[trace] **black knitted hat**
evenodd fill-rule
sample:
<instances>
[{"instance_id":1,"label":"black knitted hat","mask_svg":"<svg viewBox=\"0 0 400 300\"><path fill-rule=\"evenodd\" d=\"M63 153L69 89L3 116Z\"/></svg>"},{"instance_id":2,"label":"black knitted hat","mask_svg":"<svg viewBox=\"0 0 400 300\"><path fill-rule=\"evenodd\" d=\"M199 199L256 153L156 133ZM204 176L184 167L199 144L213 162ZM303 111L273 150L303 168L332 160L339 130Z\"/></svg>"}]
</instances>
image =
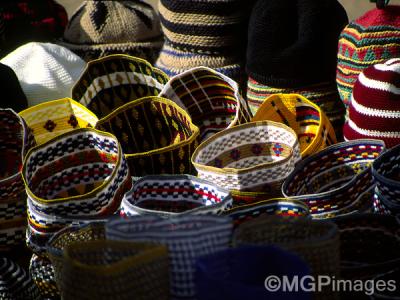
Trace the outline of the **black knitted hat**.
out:
<instances>
[{"instance_id":1,"label":"black knitted hat","mask_svg":"<svg viewBox=\"0 0 400 300\"><path fill-rule=\"evenodd\" d=\"M16 75L13 70L9 67L5 65L0 63L0 88L2 91L2 100L0 103L0 108L12 108L15 112L19 112L23 110L28 107L27 99L21 87L18 79Z\"/></svg>"},{"instance_id":2,"label":"black knitted hat","mask_svg":"<svg viewBox=\"0 0 400 300\"><path fill-rule=\"evenodd\" d=\"M247 54L247 72L249 77L263 84L278 87L297 87L335 80L338 38L341 31L348 22L348 18L345 10L337 0L258 0L252 11L249 27L249 34Z\"/></svg>"}]
</instances>

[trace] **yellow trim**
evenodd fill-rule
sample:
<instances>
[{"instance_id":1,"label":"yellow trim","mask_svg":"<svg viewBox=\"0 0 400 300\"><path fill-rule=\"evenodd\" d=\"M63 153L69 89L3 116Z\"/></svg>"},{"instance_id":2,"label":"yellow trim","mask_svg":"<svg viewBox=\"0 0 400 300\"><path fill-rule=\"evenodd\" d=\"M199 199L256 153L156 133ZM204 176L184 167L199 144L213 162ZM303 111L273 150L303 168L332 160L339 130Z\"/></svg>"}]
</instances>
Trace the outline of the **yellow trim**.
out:
<instances>
[{"instance_id":1,"label":"yellow trim","mask_svg":"<svg viewBox=\"0 0 400 300\"><path fill-rule=\"evenodd\" d=\"M287 145L291 148L289 153L290 155L282 160L274 162L263 163L252 167L238 169L230 168L219 168L211 166L200 164L194 161L196 156L198 156L200 151L207 146L212 143L217 139L230 133L231 132L240 131L241 129L258 126L273 126L282 128L292 133L295 138L296 144L298 143L297 135L294 130L287 126L281 123L272 121L259 121L255 122L251 122L243 124L230 128L228 128L215 134L204 141L196 148L191 157L191 161L197 170L212 172L223 175L230 174L240 174L264 168L267 166L277 166L285 163L290 160L294 153L292 145Z\"/></svg>"},{"instance_id":2,"label":"yellow trim","mask_svg":"<svg viewBox=\"0 0 400 300\"><path fill-rule=\"evenodd\" d=\"M156 96L147 96L127 103L119 107L111 113L99 120L96 126L102 125L104 123L108 122L113 117L125 111L126 109L134 107L144 103L153 102L158 102L163 103L167 105L172 106L179 112L187 118L190 124L190 128L192 131L192 135L187 140L161 148L155 149L150 151L137 153L133 154L125 154L126 158L140 157L145 156L149 156L155 154L163 153L168 151L176 149L189 144L196 140L200 133L199 128L193 124L192 120L188 113L174 102L168 99Z\"/></svg>"},{"instance_id":3,"label":"yellow trim","mask_svg":"<svg viewBox=\"0 0 400 300\"><path fill-rule=\"evenodd\" d=\"M353 47L355 51L356 51L381 48L399 47L400 45L400 43L393 43L382 45L368 45L361 47L358 45L357 45L346 39L342 38L339 42L340 44L345 45L351 46L352 49Z\"/></svg>"},{"instance_id":4,"label":"yellow trim","mask_svg":"<svg viewBox=\"0 0 400 300\"><path fill-rule=\"evenodd\" d=\"M110 133L91 128L81 128L60 135L49 141L45 143L35 147L29 150L25 157L23 164L22 174L22 178L25 185L26 191L29 197L36 201L44 204L49 203L60 202L64 202L74 200L84 200L93 196L99 191L109 184L114 178L117 174L121 165L121 155L122 151L121 146L118 141L116 137ZM100 185L92 190L91 192L82 195L72 196L66 198L44 199L36 196L30 189L26 178L25 179L26 168L28 160L34 151L37 151L50 145L70 135L75 135L81 132L91 132L114 139L117 143L118 147L118 158L111 176Z\"/></svg>"}]
</instances>

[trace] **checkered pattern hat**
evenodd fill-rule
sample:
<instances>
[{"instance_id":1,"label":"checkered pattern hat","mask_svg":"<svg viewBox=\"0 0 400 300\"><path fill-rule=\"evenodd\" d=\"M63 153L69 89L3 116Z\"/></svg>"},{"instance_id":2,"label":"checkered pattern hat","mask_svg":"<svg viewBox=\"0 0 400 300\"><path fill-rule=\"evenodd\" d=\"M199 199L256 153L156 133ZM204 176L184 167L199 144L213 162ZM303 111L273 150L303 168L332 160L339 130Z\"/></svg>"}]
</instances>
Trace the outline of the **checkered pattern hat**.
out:
<instances>
[{"instance_id":1,"label":"checkered pattern hat","mask_svg":"<svg viewBox=\"0 0 400 300\"><path fill-rule=\"evenodd\" d=\"M252 121L256 121L269 120L282 123L292 128L297 134L299 140L301 153L303 158L319 151L337 142L335 132L329 120L325 114L317 105L300 95L296 94L277 94L267 98L257 111L256 115L253 117Z\"/></svg>"},{"instance_id":2,"label":"checkered pattern hat","mask_svg":"<svg viewBox=\"0 0 400 300\"><path fill-rule=\"evenodd\" d=\"M128 167L121 148L116 138L110 134L87 128L85 129L78 129L61 135L45 143L30 150L25 158L22 173L28 196L28 219L27 244L37 253L41 253L50 237L59 230L74 222L83 222L95 219L102 219L115 213L118 209L124 193L130 189L132 184Z\"/></svg>"},{"instance_id":3,"label":"checkered pattern hat","mask_svg":"<svg viewBox=\"0 0 400 300\"><path fill-rule=\"evenodd\" d=\"M231 239L232 231L232 224L229 218L220 216L207 216L192 215L188 216L183 216L171 219L167 219L151 216L139 216L134 218L110 220L106 226L106 238L110 240L117 240L151 242L166 245L169 251L170 267L170 294L173 298L178 297L194 298L196 296L195 287L195 268L194 264L197 258L207 254L211 254L228 248Z\"/></svg>"},{"instance_id":4,"label":"checkered pattern hat","mask_svg":"<svg viewBox=\"0 0 400 300\"><path fill-rule=\"evenodd\" d=\"M0 165L0 251L8 250L23 245L26 227L26 197L25 188L20 171L26 153L34 144L33 136L26 124L12 109L0 109L0 126L1 130L0 137L0 154L2 163Z\"/></svg>"},{"instance_id":5,"label":"checkered pattern hat","mask_svg":"<svg viewBox=\"0 0 400 300\"><path fill-rule=\"evenodd\" d=\"M193 124L191 119L187 112L170 100L164 98L154 97L145 97L128 103L120 107L107 116L99 120L96 126L97 129L112 133L118 138L124 151L129 167L132 176L140 177L145 175L162 174L194 174L194 169L190 160L192 154L198 145L199 133L199 128Z\"/></svg>"},{"instance_id":6,"label":"checkered pattern hat","mask_svg":"<svg viewBox=\"0 0 400 300\"><path fill-rule=\"evenodd\" d=\"M295 165L300 159L300 149L296 133L290 128L283 124L271 121L261 121L243 124L222 131L214 135L199 145L192 157L193 164L197 170L199 177L212 182L229 190L252 191L259 191L268 192L268 198L281 196L280 187L283 181L293 170Z\"/></svg>"},{"instance_id":7,"label":"checkered pattern hat","mask_svg":"<svg viewBox=\"0 0 400 300\"><path fill-rule=\"evenodd\" d=\"M64 98L39 104L29 108L19 113L19 114L33 131L35 140L38 145L42 144L64 133L80 128L94 127L99 119L92 112L82 105L75 101L69 98Z\"/></svg>"},{"instance_id":8,"label":"checkered pattern hat","mask_svg":"<svg viewBox=\"0 0 400 300\"><path fill-rule=\"evenodd\" d=\"M161 71L154 67L148 62L142 59L126 55L119 54L115 54L95 60L89 62L79 78L75 83L72 90L72 98L79 102L95 113L100 118L105 117L119 107L134 100L149 96L157 96L163 88L165 83L170 79Z\"/></svg>"},{"instance_id":9,"label":"checkered pattern hat","mask_svg":"<svg viewBox=\"0 0 400 300\"><path fill-rule=\"evenodd\" d=\"M157 58L163 43L163 36L161 30L158 16L154 9L148 4L141 0L123 1L116 1L90 0L84 2L72 16L66 29L62 40L60 44L74 52L86 61L88 61L113 54L127 54L145 59L153 63Z\"/></svg>"},{"instance_id":10,"label":"checkered pattern hat","mask_svg":"<svg viewBox=\"0 0 400 300\"><path fill-rule=\"evenodd\" d=\"M251 117L250 111L246 101L242 97L239 92L238 84L234 81L221 73L206 67L196 67L173 77L166 83L160 95L175 102L189 113L193 121L200 129L200 138L202 140L226 128L230 128L236 125L248 122Z\"/></svg>"},{"instance_id":11,"label":"checkered pattern hat","mask_svg":"<svg viewBox=\"0 0 400 300\"><path fill-rule=\"evenodd\" d=\"M335 144L301 161L285 181L282 187L282 191L285 197L302 201L308 205L311 213L311 216L316 219L329 218L357 211L370 211L372 208L372 197L375 184L371 172L371 164L379 155L385 151L385 146L383 142L379 140L366 140L357 140Z\"/></svg>"},{"instance_id":12,"label":"checkered pattern hat","mask_svg":"<svg viewBox=\"0 0 400 300\"><path fill-rule=\"evenodd\" d=\"M215 185L211 182L189 175L150 175L137 180L133 185L131 190L125 194L121 204L121 216L156 215L163 217L175 217L179 215L188 214L196 215L199 214L220 214L227 209L232 208L232 197L228 191Z\"/></svg>"}]
</instances>

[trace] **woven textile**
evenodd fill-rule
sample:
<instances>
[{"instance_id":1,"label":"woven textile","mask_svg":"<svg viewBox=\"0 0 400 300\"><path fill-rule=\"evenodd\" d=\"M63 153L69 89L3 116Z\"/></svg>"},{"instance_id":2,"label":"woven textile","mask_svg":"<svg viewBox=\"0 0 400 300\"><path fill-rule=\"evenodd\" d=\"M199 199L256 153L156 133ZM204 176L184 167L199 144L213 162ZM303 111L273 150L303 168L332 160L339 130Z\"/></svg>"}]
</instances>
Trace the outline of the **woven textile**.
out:
<instances>
[{"instance_id":1,"label":"woven textile","mask_svg":"<svg viewBox=\"0 0 400 300\"><path fill-rule=\"evenodd\" d=\"M323 83L300 88L280 88L267 86L258 82L251 78L249 78L248 83L247 96L247 100L252 113L256 114L259 108L264 102L269 97L276 94L299 94L319 106L326 115L333 126L336 132L338 138L342 135L341 130L344 122L345 108L338 94L337 89L334 83Z\"/></svg>"},{"instance_id":2,"label":"woven textile","mask_svg":"<svg viewBox=\"0 0 400 300\"><path fill-rule=\"evenodd\" d=\"M115 54L89 62L80 77L75 84L72 90L72 97L95 113L100 118L104 117L120 106L134 100L148 96L157 96L160 92L169 78L161 71L155 68L145 60L125 55L119 55Z\"/></svg>"},{"instance_id":3,"label":"woven textile","mask_svg":"<svg viewBox=\"0 0 400 300\"><path fill-rule=\"evenodd\" d=\"M87 61L112 54L126 54L139 57L154 62L158 56L163 43L163 39L158 16L151 6L140 0L132 1L84 1L74 14L71 17L68 25L64 33L63 40L59 43L68 48Z\"/></svg>"},{"instance_id":4,"label":"woven textile","mask_svg":"<svg viewBox=\"0 0 400 300\"><path fill-rule=\"evenodd\" d=\"M77 102L69 98L62 99L59 99L36 105L21 112L18 114L22 117L33 132L37 144L40 145L62 134L79 128L94 127L98 120L95 114L90 111L85 107Z\"/></svg>"},{"instance_id":5,"label":"woven textile","mask_svg":"<svg viewBox=\"0 0 400 300\"><path fill-rule=\"evenodd\" d=\"M7 258L3 257L0 260L0 299L5 300L21 300L28 299L37 300L41 299L39 296L39 291L35 285L27 272L17 264Z\"/></svg>"},{"instance_id":6,"label":"woven textile","mask_svg":"<svg viewBox=\"0 0 400 300\"><path fill-rule=\"evenodd\" d=\"M284 124L270 121L261 121L239 125L216 134L200 144L200 145L193 154L192 159L193 164L197 170L199 177L211 181L220 186L230 190L260 191L269 192L269 198L281 196L280 185L293 169L295 165L300 159L300 151L296 133Z\"/></svg>"},{"instance_id":7,"label":"woven textile","mask_svg":"<svg viewBox=\"0 0 400 300\"><path fill-rule=\"evenodd\" d=\"M120 142L128 162L131 175L139 177L146 175L159 174L190 174L195 172L190 160L192 154L198 145L199 133L199 128L193 124L191 119L187 112L171 101L160 97L145 97L126 104L120 107L107 116L103 118L97 123L96 128L105 131L110 132L116 136Z\"/></svg>"},{"instance_id":8,"label":"woven textile","mask_svg":"<svg viewBox=\"0 0 400 300\"><path fill-rule=\"evenodd\" d=\"M328 147L320 152L309 157L300 162L285 181L282 187L282 191L285 196L292 199L301 200L309 206L312 217L317 219L328 218L356 211L364 211L371 210L373 206L373 190L375 185L371 172L371 164L385 149L384 143L379 140L368 140L366 139L340 143Z\"/></svg>"},{"instance_id":9,"label":"woven textile","mask_svg":"<svg viewBox=\"0 0 400 300\"><path fill-rule=\"evenodd\" d=\"M85 62L76 55L64 47L55 44L31 42L18 48L0 60L0 62L12 68L17 76L28 101L28 106L33 106L44 102L71 96L71 89L74 83L78 78L85 66Z\"/></svg>"},{"instance_id":10,"label":"woven textile","mask_svg":"<svg viewBox=\"0 0 400 300\"><path fill-rule=\"evenodd\" d=\"M25 188L20 171L26 153L34 144L33 136L26 124L12 109L0 109L0 155L1 159L0 170L0 250L7 250L15 246L21 245L24 240L24 235L26 227L26 199Z\"/></svg>"},{"instance_id":11,"label":"woven textile","mask_svg":"<svg viewBox=\"0 0 400 300\"><path fill-rule=\"evenodd\" d=\"M257 218L262 216L269 215L277 215L285 217L308 217L310 214L308 207L304 203L300 201L287 199L281 198L283 199L271 199L257 202L250 204L238 206L228 210L223 213L223 215L229 216L233 221L235 227L236 227L243 223Z\"/></svg>"},{"instance_id":12,"label":"woven textile","mask_svg":"<svg viewBox=\"0 0 400 300\"><path fill-rule=\"evenodd\" d=\"M131 190L125 194L121 204L121 216L152 215L157 215L163 217L174 217L179 215L188 214L194 215L201 214L220 214L227 209L231 208L233 201L229 191L219 187L210 182L188 175L152 175L141 178L134 183Z\"/></svg>"},{"instance_id":13,"label":"woven textile","mask_svg":"<svg viewBox=\"0 0 400 300\"><path fill-rule=\"evenodd\" d=\"M89 300L96 299L111 299L115 298L122 299L169 299L169 271L168 250L166 246L147 243L112 241L92 241L68 245L64 250L63 267L59 284L62 299L85 299Z\"/></svg>"},{"instance_id":14,"label":"woven textile","mask_svg":"<svg viewBox=\"0 0 400 300\"><path fill-rule=\"evenodd\" d=\"M39 290L42 299L56 300L60 299L59 294L55 280L55 276L53 266L49 260L40 256L33 254L30 262L29 271L31 277L33 281Z\"/></svg>"},{"instance_id":15,"label":"woven textile","mask_svg":"<svg viewBox=\"0 0 400 300\"><path fill-rule=\"evenodd\" d=\"M200 138L202 140L226 128L230 128L236 125L248 122L251 116L247 103L240 94L237 83L221 73L205 67L197 67L184 72L171 78L159 95L175 102L189 113L192 118L194 124L200 128Z\"/></svg>"},{"instance_id":16,"label":"woven textile","mask_svg":"<svg viewBox=\"0 0 400 300\"><path fill-rule=\"evenodd\" d=\"M309 265L314 276L319 275L324 275L337 276L339 273L340 260L339 253L339 234L337 226L333 222L311 220L304 218L284 218L277 216L265 216L242 224L236 229L233 243L235 247L245 245L264 245L271 244L276 245L297 254L305 260ZM327 296L332 293L331 289L325 291ZM333 297L328 297L324 299L330 299Z\"/></svg>"},{"instance_id":17,"label":"woven textile","mask_svg":"<svg viewBox=\"0 0 400 300\"><path fill-rule=\"evenodd\" d=\"M44 42L53 40L61 37L68 21L67 13L64 7L53 0L42 0L38 1L20 0L1 0L0 18L2 21L2 33L3 37L0 41L0 57L3 57L18 47L30 41L39 41Z\"/></svg>"},{"instance_id":18,"label":"woven textile","mask_svg":"<svg viewBox=\"0 0 400 300\"><path fill-rule=\"evenodd\" d=\"M290 283L296 277L303 278L310 275L310 270L304 261L294 254L273 246L249 246L225 250L199 258L196 263L196 267L197 271L196 276L197 299L202 300L218 300L222 299L237 300L249 299L268 300L274 300L283 299L290 300L311 299L311 294L304 291L298 291L294 292L278 290L273 292L266 291L265 284L265 279L272 275L287 276Z\"/></svg>"},{"instance_id":19,"label":"woven textile","mask_svg":"<svg viewBox=\"0 0 400 300\"><path fill-rule=\"evenodd\" d=\"M350 103L350 98L354 84L359 74L366 68L374 64L380 63L388 59L399 57L400 53L400 21L398 17L400 13L400 6L389 6L384 9L374 9L369 11L359 18L351 22L343 31L340 36L339 43L337 74L337 84L340 96L347 107Z\"/></svg>"},{"instance_id":20,"label":"woven textile","mask_svg":"<svg viewBox=\"0 0 400 300\"><path fill-rule=\"evenodd\" d=\"M399 252L400 248L400 236L398 220L392 216L388 216L372 214L352 214L352 215L336 218L335 222L338 226L340 233L340 237L341 275L347 279L370 279L379 274L381 274L400 266Z\"/></svg>"},{"instance_id":21,"label":"woven textile","mask_svg":"<svg viewBox=\"0 0 400 300\"><path fill-rule=\"evenodd\" d=\"M158 59L155 65L171 76L176 75L194 67L203 66L210 67L240 83L243 76L244 49L247 25L245 24L250 4L241 0L228 0L224 1L218 0L197 1L193 0L160 0L159 7L162 29L165 36L165 42Z\"/></svg>"},{"instance_id":22,"label":"woven textile","mask_svg":"<svg viewBox=\"0 0 400 300\"><path fill-rule=\"evenodd\" d=\"M2 89L2 93L3 97L0 106L2 108L9 108L13 109L17 113L24 109L26 109L28 105L26 97L22 89L18 79L14 71L9 67L5 65L0 63L0 88ZM0 20L0 33L1 31L1 18ZM0 34L0 41L1 39L1 32Z\"/></svg>"},{"instance_id":23,"label":"woven textile","mask_svg":"<svg viewBox=\"0 0 400 300\"><path fill-rule=\"evenodd\" d=\"M375 189L375 195L383 207L383 209L387 211L391 214L396 215L400 213L400 179L399 172L400 168L397 162L399 161L400 157L400 145L390 149L377 158L372 165L372 175L377 185Z\"/></svg>"},{"instance_id":24,"label":"woven textile","mask_svg":"<svg viewBox=\"0 0 400 300\"><path fill-rule=\"evenodd\" d=\"M257 111L251 121L258 121L269 120L282 123L292 128L297 134L300 146L301 154L303 158L308 156L321 150L328 146L337 143L334 129L325 114L318 106L300 95L296 94L277 94L267 98Z\"/></svg>"},{"instance_id":25,"label":"woven textile","mask_svg":"<svg viewBox=\"0 0 400 300\"><path fill-rule=\"evenodd\" d=\"M343 129L345 139L350 140L365 138L369 138L380 139L384 141L386 146L390 148L400 143L400 95L399 91L400 73L400 59L395 58L382 63L373 65L367 68L359 75L357 80L354 85L349 108L348 119Z\"/></svg>"},{"instance_id":26,"label":"woven textile","mask_svg":"<svg viewBox=\"0 0 400 300\"><path fill-rule=\"evenodd\" d=\"M113 214L119 207L124 193L129 190L132 185L128 167L119 143L113 135L91 129L78 129L59 136L46 143L34 148L28 153L24 163L22 173L28 196L28 215L29 229L27 233L27 243L36 252L42 251L47 241L54 233L75 221L85 221L104 218Z\"/></svg>"},{"instance_id":27,"label":"woven textile","mask_svg":"<svg viewBox=\"0 0 400 300\"><path fill-rule=\"evenodd\" d=\"M106 238L112 240L126 240L133 241L154 242L168 246L170 263L170 289L171 297L184 298L190 299L195 297L195 270L194 263L197 258L207 254L211 254L219 251L227 249L231 239L232 229L231 221L227 218L219 216L201 216L192 215L170 219L164 219L151 216L140 216L133 218L125 219L117 219L109 221L106 226Z\"/></svg>"}]
</instances>

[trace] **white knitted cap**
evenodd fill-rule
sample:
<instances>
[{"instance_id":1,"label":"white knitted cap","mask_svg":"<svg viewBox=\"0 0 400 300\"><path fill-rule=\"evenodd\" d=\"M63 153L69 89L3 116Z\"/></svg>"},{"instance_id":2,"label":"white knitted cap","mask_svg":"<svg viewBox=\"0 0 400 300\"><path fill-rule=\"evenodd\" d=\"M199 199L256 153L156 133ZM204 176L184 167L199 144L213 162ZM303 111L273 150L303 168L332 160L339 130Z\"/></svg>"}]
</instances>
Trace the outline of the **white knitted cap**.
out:
<instances>
[{"instance_id":1,"label":"white knitted cap","mask_svg":"<svg viewBox=\"0 0 400 300\"><path fill-rule=\"evenodd\" d=\"M45 43L31 42L20 47L3 58L0 62L12 68L18 77L21 86L28 100L28 106L33 106L48 101L67 97L71 97L71 92L73 84L79 77L85 66L85 62L78 56L66 48L55 44Z\"/></svg>"}]
</instances>

